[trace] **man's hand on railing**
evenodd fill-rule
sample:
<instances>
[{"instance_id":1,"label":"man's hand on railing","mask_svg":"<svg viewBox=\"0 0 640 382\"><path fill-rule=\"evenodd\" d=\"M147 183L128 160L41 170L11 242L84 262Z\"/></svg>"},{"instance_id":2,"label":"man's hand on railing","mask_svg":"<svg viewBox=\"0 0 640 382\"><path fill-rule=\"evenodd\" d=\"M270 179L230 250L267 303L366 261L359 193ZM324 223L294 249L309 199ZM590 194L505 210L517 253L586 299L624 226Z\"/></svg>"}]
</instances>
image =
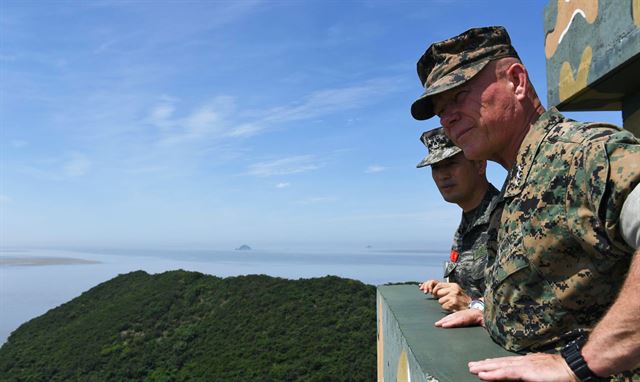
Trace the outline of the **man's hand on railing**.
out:
<instances>
[{"instance_id":1,"label":"man's hand on railing","mask_svg":"<svg viewBox=\"0 0 640 382\"><path fill-rule=\"evenodd\" d=\"M431 293L439 302L443 309L454 312L467 309L471 300L471 299L457 283L438 282L437 280L429 280L419 285L419 289L425 293Z\"/></svg>"},{"instance_id":2,"label":"man's hand on railing","mask_svg":"<svg viewBox=\"0 0 640 382\"><path fill-rule=\"evenodd\" d=\"M483 313L481 310L475 309L467 309L452 313L446 316L435 323L435 327L448 328L452 328L474 326L484 326Z\"/></svg>"},{"instance_id":3,"label":"man's hand on railing","mask_svg":"<svg viewBox=\"0 0 640 382\"><path fill-rule=\"evenodd\" d=\"M543 382L547 381L560 382L573 382L577 381L575 375L568 366L562 356L555 354L532 353L524 356L517 356L487 359L481 361L471 362L468 364L470 372L477 375L480 379L491 381L514 380L526 382Z\"/></svg>"}]
</instances>

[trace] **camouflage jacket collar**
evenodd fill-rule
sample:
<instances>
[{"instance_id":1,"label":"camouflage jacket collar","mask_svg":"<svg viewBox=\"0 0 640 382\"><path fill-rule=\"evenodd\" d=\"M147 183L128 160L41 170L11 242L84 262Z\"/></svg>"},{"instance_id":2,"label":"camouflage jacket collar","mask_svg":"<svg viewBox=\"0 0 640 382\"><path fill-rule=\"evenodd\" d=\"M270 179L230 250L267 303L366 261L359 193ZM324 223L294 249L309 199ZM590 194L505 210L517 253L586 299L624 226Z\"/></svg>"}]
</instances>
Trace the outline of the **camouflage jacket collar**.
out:
<instances>
[{"instance_id":1,"label":"camouflage jacket collar","mask_svg":"<svg viewBox=\"0 0 640 382\"><path fill-rule=\"evenodd\" d=\"M563 115L559 113L556 108L551 108L540 116L538 120L531 126L520 147L517 155L515 164L510 171L504 184L503 193L503 197L512 197L518 195L522 190L527 178L534 159L542 142L544 141L551 128L565 119Z\"/></svg>"}]
</instances>

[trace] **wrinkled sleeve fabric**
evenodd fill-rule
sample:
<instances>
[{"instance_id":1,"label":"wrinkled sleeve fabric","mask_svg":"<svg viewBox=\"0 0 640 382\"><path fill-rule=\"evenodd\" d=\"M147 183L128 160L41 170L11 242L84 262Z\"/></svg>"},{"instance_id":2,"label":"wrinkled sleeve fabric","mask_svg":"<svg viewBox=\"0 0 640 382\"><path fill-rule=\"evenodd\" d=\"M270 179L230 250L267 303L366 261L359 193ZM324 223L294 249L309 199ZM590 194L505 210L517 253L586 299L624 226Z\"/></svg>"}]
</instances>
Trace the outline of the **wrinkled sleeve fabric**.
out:
<instances>
[{"instance_id":1,"label":"wrinkled sleeve fabric","mask_svg":"<svg viewBox=\"0 0 640 382\"><path fill-rule=\"evenodd\" d=\"M603 235L595 238L595 246L600 248L602 252L612 255L632 252L627 240L623 238L621 223L620 219L624 204L632 190L640 183L640 146L634 136L627 132L621 131L608 137L607 141L595 143L584 148L587 190L593 211L598 220L590 222L596 227L601 226L608 240L604 240ZM600 230L596 228L596 233Z\"/></svg>"},{"instance_id":2,"label":"wrinkled sleeve fabric","mask_svg":"<svg viewBox=\"0 0 640 382\"><path fill-rule=\"evenodd\" d=\"M624 202L620 216L620 228L621 234L627 244L636 250L640 248L640 185L636 185L634 190L632 191Z\"/></svg>"}]
</instances>

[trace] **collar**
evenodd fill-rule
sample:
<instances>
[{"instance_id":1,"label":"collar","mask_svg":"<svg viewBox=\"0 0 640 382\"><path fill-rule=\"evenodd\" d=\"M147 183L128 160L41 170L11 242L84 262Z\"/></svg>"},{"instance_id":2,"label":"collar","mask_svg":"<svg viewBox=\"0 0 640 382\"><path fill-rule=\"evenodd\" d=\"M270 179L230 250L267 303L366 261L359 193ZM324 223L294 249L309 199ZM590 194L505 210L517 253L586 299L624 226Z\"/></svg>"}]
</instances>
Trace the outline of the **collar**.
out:
<instances>
[{"instance_id":1,"label":"collar","mask_svg":"<svg viewBox=\"0 0 640 382\"><path fill-rule=\"evenodd\" d=\"M515 163L508 175L505 181L503 191L503 197L512 197L518 195L522 190L525 184L536 155L541 144L551 130L551 128L565 119L554 106L540 116L539 118L530 128L519 148Z\"/></svg>"},{"instance_id":2,"label":"collar","mask_svg":"<svg viewBox=\"0 0 640 382\"><path fill-rule=\"evenodd\" d=\"M497 196L501 193L489 182L489 186L480 204L474 209L466 213L462 212L462 222L471 223L471 227L489 223L492 211L495 208Z\"/></svg>"}]
</instances>

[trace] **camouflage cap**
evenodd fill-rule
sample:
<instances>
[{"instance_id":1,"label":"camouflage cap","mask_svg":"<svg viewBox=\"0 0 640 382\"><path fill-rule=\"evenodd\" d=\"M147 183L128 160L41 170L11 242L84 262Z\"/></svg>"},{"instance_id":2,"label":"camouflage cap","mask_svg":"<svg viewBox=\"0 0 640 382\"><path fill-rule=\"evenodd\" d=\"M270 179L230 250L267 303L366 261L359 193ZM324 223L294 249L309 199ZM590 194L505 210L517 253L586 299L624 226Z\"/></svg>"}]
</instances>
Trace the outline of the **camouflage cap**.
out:
<instances>
[{"instance_id":1,"label":"camouflage cap","mask_svg":"<svg viewBox=\"0 0 640 382\"><path fill-rule=\"evenodd\" d=\"M441 127L425 132L421 135L420 139L427 148L429 153L422 161L418 163L416 167L419 168L427 166L438 162L462 152L462 150L458 147L445 135L442 127Z\"/></svg>"},{"instance_id":2,"label":"camouflage cap","mask_svg":"<svg viewBox=\"0 0 640 382\"><path fill-rule=\"evenodd\" d=\"M510 38L505 28L500 26L474 28L452 38L432 44L417 63L417 70L421 83L426 91L412 104L411 111L413 117L418 120L425 120L434 116L432 96L460 85L472 78L484 68L490 61L505 57L518 57L517 53L511 44Z\"/></svg>"}]
</instances>

